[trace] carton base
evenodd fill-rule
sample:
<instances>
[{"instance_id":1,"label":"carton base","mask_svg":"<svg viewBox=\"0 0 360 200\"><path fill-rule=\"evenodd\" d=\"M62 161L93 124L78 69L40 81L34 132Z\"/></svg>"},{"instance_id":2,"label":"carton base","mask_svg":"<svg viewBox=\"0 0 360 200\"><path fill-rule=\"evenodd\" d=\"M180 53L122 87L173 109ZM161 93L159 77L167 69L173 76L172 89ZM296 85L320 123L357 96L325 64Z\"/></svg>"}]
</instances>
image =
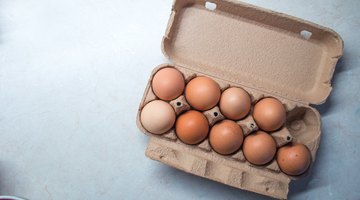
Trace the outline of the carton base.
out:
<instances>
[{"instance_id":1,"label":"carton base","mask_svg":"<svg viewBox=\"0 0 360 200\"><path fill-rule=\"evenodd\" d=\"M179 142L168 141L167 139L154 136L150 139L146 152L146 156L150 158L186 172L225 184L233 187L250 191L276 198L281 199L287 199L287 197L290 180L287 176L276 173L264 173L261 167L255 169L250 163L238 161L212 152L209 157L209 153L194 146L186 145Z\"/></svg>"}]
</instances>

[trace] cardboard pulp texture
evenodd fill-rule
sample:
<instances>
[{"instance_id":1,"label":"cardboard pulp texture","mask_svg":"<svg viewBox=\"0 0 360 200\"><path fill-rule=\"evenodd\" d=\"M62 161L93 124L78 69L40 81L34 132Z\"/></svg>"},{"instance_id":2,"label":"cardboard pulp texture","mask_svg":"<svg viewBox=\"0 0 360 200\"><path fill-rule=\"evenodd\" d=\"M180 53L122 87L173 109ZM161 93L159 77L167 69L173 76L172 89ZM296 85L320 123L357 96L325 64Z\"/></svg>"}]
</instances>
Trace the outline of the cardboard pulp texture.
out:
<instances>
[{"instance_id":1,"label":"cardboard pulp texture","mask_svg":"<svg viewBox=\"0 0 360 200\"><path fill-rule=\"evenodd\" d=\"M254 166L246 161L241 150L230 156L222 156L212 150L207 139L198 145L187 145L178 140L174 128L162 135L153 135L145 130L140 121L141 110L149 102L157 98L151 90L151 81L154 74L163 67L173 67L182 72L187 82L197 76L208 76L218 82L222 90L230 87L241 87L251 95L253 105L261 98L269 96L277 98L286 106L287 116L285 127L271 134L276 141L278 148L292 141L303 143L310 149L313 163L319 145L321 133L320 114L308 104L321 104L326 100L332 88L330 82L337 62L343 51L343 42L339 35L330 29L290 16L231 0L213 0L209 1L197 0L175 0L172 9L168 25L162 44L163 52L174 63L161 65L154 69L145 90L137 115L137 124L140 130L151 137L145 155L153 159L192 174L220 182L224 184L276 198L283 199L287 198L289 184L292 179L299 178L289 176L281 172L275 160L264 166ZM257 130L257 125L250 115L244 119L236 122L242 127L245 135ZM177 115L191 108L183 95L169 103L173 106ZM224 119L218 107L204 112L211 126L218 121Z\"/></svg>"}]
</instances>

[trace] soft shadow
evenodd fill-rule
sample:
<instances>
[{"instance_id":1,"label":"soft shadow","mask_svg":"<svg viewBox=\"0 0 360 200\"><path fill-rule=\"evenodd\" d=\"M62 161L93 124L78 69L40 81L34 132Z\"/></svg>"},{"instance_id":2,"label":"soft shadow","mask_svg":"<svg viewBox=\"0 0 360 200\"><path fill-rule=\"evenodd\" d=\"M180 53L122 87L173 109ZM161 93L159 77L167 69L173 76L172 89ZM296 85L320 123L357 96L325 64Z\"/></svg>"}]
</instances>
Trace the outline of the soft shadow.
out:
<instances>
[{"instance_id":1,"label":"soft shadow","mask_svg":"<svg viewBox=\"0 0 360 200\"><path fill-rule=\"evenodd\" d=\"M5 170L4 170L3 166L3 162L0 161L0 195L4 195L7 191L4 191L5 185L3 175Z\"/></svg>"},{"instance_id":2,"label":"soft shadow","mask_svg":"<svg viewBox=\"0 0 360 200\"><path fill-rule=\"evenodd\" d=\"M310 172L310 174L306 177L302 178L298 180L292 180L289 187L289 191L288 198L291 199L297 196L302 195L300 194L306 191L312 190L318 187L320 187L320 185L316 185L315 187L310 187L309 184L311 180L314 176L314 172ZM313 169L310 171L314 171L314 169ZM317 166L315 164L315 166L314 168ZM321 185L324 186L326 185Z\"/></svg>"},{"instance_id":3,"label":"soft shadow","mask_svg":"<svg viewBox=\"0 0 360 200\"><path fill-rule=\"evenodd\" d=\"M290 199L295 197L301 195L301 193L308 191L313 190L317 188L324 187L328 185L320 184L311 184L311 186L310 187L310 183L315 177L316 171L319 171L319 164L316 164L316 162L322 162L317 158L318 159L310 170L309 174L305 177L303 177L298 180L292 180L289 187L289 191L288 198Z\"/></svg>"},{"instance_id":4,"label":"soft shadow","mask_svg":"<svg viewBox=\"0 0 360 200\"><path fill-rule=\"evenodd\" d=\"M324 169L324 166L319 163L325 163L325 159L322 155L328 153L326 150L324 145L321 144L325 141L326 141L327 134L323 131L320 142L320 148L318 149L316 159L306 177L303 177L297 180L292 180L290 184L289 191L289 196L288 194L289 199L293 198L300 195L304 192L316 189L316 188L325 187L329 184L328 182L324 183L323 181L321 182L316 182L316 175L320 174Z\"/></svg>"},{"instance_id":5,"label":"soft shadow","mask_svg":"<svg viewBox=\"0 0 360 200\"><path fill-rule=\"evenodd\" d=\"M333 89L330 95L327 99L325 103L320 105L313 105L314 108L318 110L322 117L328 114L329 114L332 108L338 105L333 105L334 93L339 89L337 86L338 78L339 76L338 75L344 72L351 70L351 66L347 65L347 61L348 59L346 51L345 51L343 56L342 57L338 62L335 69L331 83L333 87Z\"/></svg>"},{"instance_id":6,"label":"soft shadow","mask_svg":"<svg viewBox=\"0 0 360 200\"><path fill-rule=\"evenodd\" d=\"M4 162L0 161L0 195L8 195L12 194L15 190L14 186L16 185L12 184L7 184L5 181L4 174L6 174L8 170L7 171L8 166L6 166Z\"/></svg>"}]
</instances>

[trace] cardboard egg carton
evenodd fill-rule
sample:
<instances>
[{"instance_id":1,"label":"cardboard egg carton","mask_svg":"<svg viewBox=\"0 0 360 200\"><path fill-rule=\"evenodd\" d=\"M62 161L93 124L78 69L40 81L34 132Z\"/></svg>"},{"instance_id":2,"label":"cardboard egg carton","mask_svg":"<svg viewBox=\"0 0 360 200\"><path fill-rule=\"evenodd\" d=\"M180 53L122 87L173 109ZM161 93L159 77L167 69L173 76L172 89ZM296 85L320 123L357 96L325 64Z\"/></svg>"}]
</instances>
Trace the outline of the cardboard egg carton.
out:
<instances>
[{"instance_id":1,"label":"cardboard egg carton","mask_svg":"<svg viewBox=\"0 0 360 200\"><path fill-rule=\"evenodd\" d=\"M162 135L154 135L146 131L141 124L140 117L141 110L148 102L157 99L151 89L151 81L155 73L163 67L173 67L179 70L184 76L186 83L196 76L206 76L211 78L219 84L222 91L229 87L241 87L250 94L253 105L263 97L275 97L283 103L287 111L287 118L284 127L271 134L279 147L283 146L292 141L304 144L309 148L314 163L319 145L321 133L320 114L308 104L320 104L325 101L331 90L330 82L335 66L343 51L343 44L341 39L334 31L303 20L250 5L229 0L224 1L216 0L210 2L199 0L175 0L162 44L163 52L174 63L160 65L153 70L141 101L137 117L137 124L140 130L151 137L145 154L150 158L192 174L223 183L238 188L281 199L286 199L290 181L297 178L289 176L281 172L275 160L264 166L256 166L247 162L241 150L231 155L221 155L212 150L207 139L197 145L188 145L181 142L176 136L174 128ZM236 122L242 127L245 136L259 129L252 117L251 112L247 117ZM173 107L177 116L191 108L183 95L169 102ZM225 118L217 106L207 111L203 112L209 122L210 126Z\"/></svg>"}]
</instances>

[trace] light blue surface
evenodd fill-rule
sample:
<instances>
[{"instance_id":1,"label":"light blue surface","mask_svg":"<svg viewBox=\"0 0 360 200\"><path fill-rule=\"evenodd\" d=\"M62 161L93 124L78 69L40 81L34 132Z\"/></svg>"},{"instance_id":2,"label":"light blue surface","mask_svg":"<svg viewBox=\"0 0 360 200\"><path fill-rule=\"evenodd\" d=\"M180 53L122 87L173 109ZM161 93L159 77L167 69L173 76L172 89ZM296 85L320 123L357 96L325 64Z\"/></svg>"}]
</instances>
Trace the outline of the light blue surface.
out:
<instances>
[{"instance_id":1,"label":"light blue surface","mask_svg":"<svg viewBox=\"0 0 360 200\"><path fill-rule=\"evenodd\" d=\"M72 0L53 1L45 0L0 0L0 195L15 195L35 200L40 199L58 200L71 199L180 199L261 199L259 195L236 189L175 170L145 157L144 153L148 138L139 131L135 124L136 112L151 70L159 64L168 62L161 52L160 45L171 9L171 1L155 0L130 1ZM290 199L360 199L360 175L359 170L360 126L360 0L344 1L338 0L326 1L246 0L250 3L303 18L334 29L343 37L345 44L344 57L338 65L333 80L334 89L326 104L317 107L322 114L323 128L322 140L315 165L310 176L291 184Z\"/></svg>"}]
</instances>

